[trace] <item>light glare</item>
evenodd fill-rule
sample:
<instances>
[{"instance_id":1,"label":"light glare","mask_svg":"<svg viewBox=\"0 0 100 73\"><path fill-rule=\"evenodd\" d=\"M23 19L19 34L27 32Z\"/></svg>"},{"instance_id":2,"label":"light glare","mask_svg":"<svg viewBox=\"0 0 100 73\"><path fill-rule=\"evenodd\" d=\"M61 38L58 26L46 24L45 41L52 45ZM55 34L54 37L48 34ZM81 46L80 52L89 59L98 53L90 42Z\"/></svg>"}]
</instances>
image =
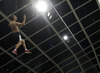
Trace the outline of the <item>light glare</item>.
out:
<instances>
[{"instance_id":1,"label":"light glare","mask_svg":"<svg viewBox=\"0 0 100 73\"><path fill-rule=\"evenodd\" d=\"M68 40L68 36L64 36L64 38L63 36L64 40Z\"/></svg>"},{"instance_id":2,"label":"light glare","mask_svg":"<svg viewBox=\"0 0 100 73\"><path fill-rule=\"evenodd\" d=\"M48 12L48 18L50 16L50 12Z\"/></svg>"},{"instance_id":3,"label":"light glare","mask_svg":"<svg viewBox=\"0 0 100 73\"><path fill-rule=\"evenodd\" d=\"M53 17L51 16L48 18L51 19Z\"/></svg>"},{"instance_id":4,"label":"light glare","mask_svg":"<svg viewBox=\"0 0 100 73\"><path fill-rule=\"evenodd\" d=\"M41 12L46 12L46 11L48 7L47 3L45 1L41 0L42 1L38 1L35 6L38 11Z\"/></svg>"}]
</instances>

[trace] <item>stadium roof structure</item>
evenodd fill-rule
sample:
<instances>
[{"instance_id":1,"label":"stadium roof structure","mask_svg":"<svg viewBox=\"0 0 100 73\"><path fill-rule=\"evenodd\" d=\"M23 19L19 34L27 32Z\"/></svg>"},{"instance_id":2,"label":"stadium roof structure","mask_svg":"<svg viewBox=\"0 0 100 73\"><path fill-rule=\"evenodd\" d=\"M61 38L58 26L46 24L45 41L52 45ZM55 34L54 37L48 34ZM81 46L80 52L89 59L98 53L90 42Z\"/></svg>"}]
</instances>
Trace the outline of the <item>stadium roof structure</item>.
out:
<instances>
[{"instance_id":1,"label":"stadium roof structure","mask_svg":"<svg viewBox=\"0 0 100 73\"><path fill-rule=\"evenodd\" d=\"M99 73L100 71L100 15L99 4L97 0L47 0L50 8L49 9L46 13L40 13L33 8L32 7L33 2L35 2L35 0L24 0L1 0L0 3L0 72L3 73ZM22 45L18 50L18 56L16 56L11 52L14 48L16 44L15 43L13 38L12 37L12 33L10 28L8 25L11 19L12 15L16 15L18 18L18 22L22 22L24 13L27 17L25 25L19 27L20 31L21 34L26 43L27 48L33 53L29 54L25 54ZM66 40L62 37L67 36Z\"/></svg>"}]
</instances>

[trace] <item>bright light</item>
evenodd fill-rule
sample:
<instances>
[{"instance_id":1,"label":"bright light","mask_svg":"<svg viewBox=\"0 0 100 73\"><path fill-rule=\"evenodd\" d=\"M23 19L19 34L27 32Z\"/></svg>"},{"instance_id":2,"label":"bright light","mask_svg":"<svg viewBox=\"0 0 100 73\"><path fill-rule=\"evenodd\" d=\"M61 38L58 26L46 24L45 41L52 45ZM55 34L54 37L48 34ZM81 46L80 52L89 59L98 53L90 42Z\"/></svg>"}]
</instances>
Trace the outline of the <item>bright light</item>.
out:
<instances>
[{"instance_id":1,"label":"bright light","mask_svg":"<svg viewBox=\"0 0 100 73\"><path fill-rule=\"evenodd\" d=\"M63 38L65 39L63 40L68 40L68 36L65 35Z\"/></svg>"},{"instance_id":2,"label":"bright light","mask_svg":"<svg viewBox=\"0 0 100 73\"><path fill-rule=\"evenodd\" d=\"M50 16L50 12L48 12L48 18Z\"/></svg>"},{"instance_id":3,"label":"bright light","mask_svg":"<svg viewBox=\"0 0 100 73\"><path fill-rule=\"evenodd\" d=\"M51 13L49 11L47 15L50 20L52 17Z\"/></svg>"},{"instance_id":4,"label":"bright light","mask_svg":"<svg viewBox=\"0 0 100 73\"><path fill-rule=\"evenodd\" d=\"M50 20L52 18L52 14L49 18Z\"/></svg>"},{"instance_id":5,"label":"bright light","mask_svg":"<svg viewBox=\"0 0 100 73\"><path fill-rule=\"evenodd\" d=\"M40 12L46 12L46 11L48 7L48 3L47 5L46 1L42 0L40 0L36 3L35 8Z\"/></svg>"}]
</instances>

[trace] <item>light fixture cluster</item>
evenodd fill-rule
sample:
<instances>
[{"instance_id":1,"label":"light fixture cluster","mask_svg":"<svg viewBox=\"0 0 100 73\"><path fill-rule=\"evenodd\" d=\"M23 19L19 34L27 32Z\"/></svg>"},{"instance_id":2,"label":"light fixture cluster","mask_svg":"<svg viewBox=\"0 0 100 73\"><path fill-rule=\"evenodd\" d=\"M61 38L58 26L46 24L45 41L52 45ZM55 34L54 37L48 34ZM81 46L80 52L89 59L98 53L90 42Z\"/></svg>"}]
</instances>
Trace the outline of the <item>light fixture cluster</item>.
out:
<instances>
[{"instance_id":1,"label":"light fixture cluster","mask_svg":"<svg viewBox=\"0 0 100 73\"><path fill-rule=\"evenodd\" d=\"M47 15L50 20L52 17L51 13L49 11Z\"/></svg>"}]
</instances>

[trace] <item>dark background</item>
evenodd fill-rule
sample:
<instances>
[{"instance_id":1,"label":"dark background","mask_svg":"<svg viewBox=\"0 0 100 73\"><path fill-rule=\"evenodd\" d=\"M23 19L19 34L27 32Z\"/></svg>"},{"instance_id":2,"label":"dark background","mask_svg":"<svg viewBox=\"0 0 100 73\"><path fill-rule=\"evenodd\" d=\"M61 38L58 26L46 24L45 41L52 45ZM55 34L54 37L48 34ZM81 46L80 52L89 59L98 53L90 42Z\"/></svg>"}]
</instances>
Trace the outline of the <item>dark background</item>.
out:
<instances>
[{"instance_id":1,"label":"dark background","mask_svg":"<svg viewBox=\"0 0 100 73\"><path fill-rule=\"evenodd\" d=\"M51 19L48 18L47 13L43 14L36 13L38 12L32 8L32 2L29 0L3 0L1 1L0 2L0 72L3 73L99 73L100 71L99 66L100 68L100 11L97 4L96 0L50 0L53 5L53 6L48 3L51 9L47 12L50 12L52 17ZM11 30L8 25L11 18L14 14L19 17L18 18L18 22L22 22L24 13L27 17L26 23L24 26L20 27L20 31L22 36L26 41L26 45L28 49L33 53L31 54L25 54L22 45L18 50L18 56L16 56L11 52L14 48L15 46L16 45L12 36ZM64 35L68 35L69 40L64 40L63 37ZM61 18L59 16L60 14Z\"/></svg>"}]
</instances>

